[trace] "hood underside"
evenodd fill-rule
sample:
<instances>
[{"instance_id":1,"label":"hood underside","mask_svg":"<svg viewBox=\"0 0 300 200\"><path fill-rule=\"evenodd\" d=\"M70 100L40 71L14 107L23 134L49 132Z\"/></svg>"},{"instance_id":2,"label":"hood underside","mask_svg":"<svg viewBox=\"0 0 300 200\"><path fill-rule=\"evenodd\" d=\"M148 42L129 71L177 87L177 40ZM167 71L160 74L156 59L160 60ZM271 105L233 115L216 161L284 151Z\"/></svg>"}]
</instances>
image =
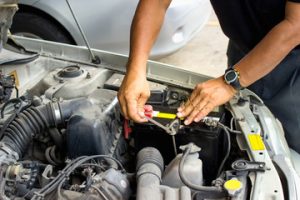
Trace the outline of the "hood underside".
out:
<instances>
[{"instance_id":1,"label":"hood underside","mask_svg":"<svg viewBox=\"0 0 300 200\"><path fill-rule=\"evenodd\" d=\"M0 0L0 51L1 51L4 44L6 43L7 39L8 30L10 27L11 26L13 17L15 13L18 9L17 2L17 0Z\"/></svg>"}]
</instances>

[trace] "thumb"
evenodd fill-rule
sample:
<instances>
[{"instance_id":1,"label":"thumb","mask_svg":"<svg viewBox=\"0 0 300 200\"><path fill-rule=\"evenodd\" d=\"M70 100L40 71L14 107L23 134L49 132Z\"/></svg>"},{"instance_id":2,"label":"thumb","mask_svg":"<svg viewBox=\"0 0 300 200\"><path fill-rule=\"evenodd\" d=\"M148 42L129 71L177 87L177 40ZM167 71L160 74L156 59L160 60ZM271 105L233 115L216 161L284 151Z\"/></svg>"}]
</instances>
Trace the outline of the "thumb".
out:
<instances>
[{"instance_id":1,"label":"thumb","mask_svg":"<svg viewBox=\"0 0 300 200\"><path fill-rule=\"evenodd\" d=\"M139 98L137 103L138 105L137 104L138 110L138 112L141 117L144 118L145 114L144 113L144 107L147 101L149 96L145 94L141 94L140 98Z\"/></svg>"}]
</instances>

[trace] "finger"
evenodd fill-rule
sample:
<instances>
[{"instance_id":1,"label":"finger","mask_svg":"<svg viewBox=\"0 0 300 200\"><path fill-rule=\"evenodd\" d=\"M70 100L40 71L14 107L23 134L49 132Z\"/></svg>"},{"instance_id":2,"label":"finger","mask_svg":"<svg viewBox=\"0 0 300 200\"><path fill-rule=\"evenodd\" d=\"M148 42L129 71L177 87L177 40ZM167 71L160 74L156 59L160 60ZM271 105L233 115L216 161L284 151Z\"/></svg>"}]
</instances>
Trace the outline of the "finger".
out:
<instances>
[{"instance_id":1,"label":"finger","mask_svg":"<svg viewBox=\"0 0 300 200\"><path fill-rule=\"evenodd\" d=\"M132 98L128 99L127 98L126 107L127 105L127 110L129 119L131 119L136 122L140 122L141 118L138 113L137 100Z\"/></svg>"},{"instance_id":2,"label":"finger","mask_svg":"<svg viewBox=\"0 0 300 200\"><path fill-rule=\"evenodd\" d=\"M207 97L201 97L201 99L199 103L197 104L197 108L198 112L202 110L209 102L209 100L210 98L206 96Z\"/></svg>"},{"instance_id":3,"label":"finger","mask_svg":"<svg viewBox=\"0 0 300 200\"><path fill-rule=\"evenodd\" d=\"M181 102L178 108L177 109L178 112L181 112L182 111L184 106L184 102Z\"/></svg>"},{"instance_id":4,"label":"finger","mask_svg":"<svg viewBox=\"0 0 300 200\"><path fill-rule=\"evenodd\" d=\"M200 97L200 94L197 101L196 100L196 98L194 102L197 102L198 102L193 110L188 116L184 123L187 125L188 125L193 122L198 113L202 110L204 106L206 106L209 101L209 97ZM191 103L193 104L195 103Z\"/></svg>"},{"instance_id":5,"label":"finger","mask_svg":"<svg viewBox=\"0 0 300 200\"><path fill-rule=\"evenodd\" d=\"M123 96L118 94L118 99L121 110L122 115L126 118L124 119L128 119L128 116L126 103L123 97Z\"/></svg>"},{"instance_id":6,"label":"finger","mask_svg":"<svg viewBox=\"0 0 300 200\"><path fill-rule=\"evenodd\" d=\"M206 92L206 91L202 89L201 91L200 88L202 88L198 86L197 89L198 87L197 92L198 90L198 96L196 97L192 100L191 100L190 104L195 106L195 104L198 108L198 110L201 110L207 103L211 97L210 97L211 95Z\"/></svg>"},{"instance_id":7,"label":"finger","mask_svg":"<svg viewBox=\"0 0 300 200\"><path fill-rule=\"evenodd\" d=\"M146 94L142 94L139 99L137 103L138 113L140 117L140 122L145 122L148 120L145 117L145 105L148 99L148 95Z\"/></svg>"},{"instance_id":8,"label":"finger","mask_svg":"<svg viewBox=\"0 0 300 200\"><path fill-rule=\"evenodd\" d=\"M187 125L188 125L193 122L194 118L196 117L200 110L196 107L198 106L196 106L188 117L185 119L184 124Z\"/></svg>"},{"instance_id":9,"label":"finger","mask_svg":"<svg viewBox=\"0 0 300 200\"><path fill-rule=\"evenodd\" d=\"M180 106L177 108L178 113L179 112L183 111L187 102L181 102ZM189 100L190 99L186 100L189 101Z\"/></svg>"},{"instance_id":10,"label":"finger","mask_svg":"<svg viewBox=\"0 0 300 200\"><path fill-rule=\"evenodd\" d=\"M199 94L198 96L194 96L193 100L190 100L186 107L185 107L180 111L178 113L178 117L185 117L191 115L191 114L197 107L197 105L202 101L201 97L202 98ZM198 110L200 110L199 108Z\"/></svg>"},{"instance_id":11,"label":"finger","mask_svg":"<svg viewBox=\"0 0 300 200\"><path fill-rule=\"evenodd\" d=\"M195 119L193 120L196 122L198 122L206 116L214 109L214 105L211 103L209 101L197 115Z\"/></svg>"},{"instance_id":12,"label":"finger","mask_svg":"<svg viewBox=\"0 0 300 200\"><path fill-rule=\"evenodd\" d=\"M185 108L191 105L192 102L192 105L196 105L197 102L194 102L195 100L201 92L202 86L202 84L198 84L195 88L192 93L188 99L186 103L180 105L180 106L177 110L179 111L177 112L182 112Z\"/></svg>"},{"instance_id":13,"label":"finger","mask_svg":"<svg viewBox=\"0 0 300 200\"><path fill-rule=\"evenodd\" d=\"M195 106L193 103L189 102L189 104L188 102L184 108L183 106L183 109L177 113L177 116L181 118L181 117L185 117L187 116L194 110Z\"/></svg>"},{"instance_id":14,"label":"finger","mask_svg":"<svg viewBox=\"0 0 300 200\"><path fill-rule=\"evenodd\" d=\"M195 98L199 95L203 88L203 83L199 84L197 84L194 89L190 97L191 100L195 100L193 99Z\"/></svg>"}]
</instances>

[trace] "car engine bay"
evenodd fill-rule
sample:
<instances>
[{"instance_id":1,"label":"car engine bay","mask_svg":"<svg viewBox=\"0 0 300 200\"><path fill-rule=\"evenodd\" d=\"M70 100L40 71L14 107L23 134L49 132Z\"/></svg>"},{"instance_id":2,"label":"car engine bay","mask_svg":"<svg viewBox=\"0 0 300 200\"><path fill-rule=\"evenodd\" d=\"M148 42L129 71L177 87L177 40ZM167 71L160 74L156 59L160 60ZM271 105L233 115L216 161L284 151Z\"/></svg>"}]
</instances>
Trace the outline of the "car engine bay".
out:
<instances>
[{"instance_id":1,"label":"car engine bay","mask_svg":"<svg viewBox=\"0 0 300 200\"><path fill-rule=\"evenodd\" d=\"M14 14L18 8L16 0L0 1L0 50L1 54L0 61L0 200L52 200L56 199L151 200L218 200L299 199L300 183L281 124L264 104L260 98L247 89L241 91L226 104L218 107L200 122L184 126L183 119L177 118L175 113L181 104L186 102L195 84L208 80L210 77L180 69L174 66L148 61L146 72L151 94L145 109L148 122L138 124L124 118L121 114L117 98L117 92L124 76L127 57L99 50L7 35Z\"/></svg>"},{"instance_id":2,"label":"car engine bay","mask_svg":"<svg viewBox=\"0 0 300 200\"><path fill-rule=\"evenodd\" d=\"M14 92L16 88L16 76L1 74L1 121L0 162L1 166L0 191L2 199L147 199L198 199L248 199L251 191L251 182L248 175L252 171L264 172L266 167L264 162L250 162L247 153L241 150L235 138L242 131L238 129L232 114L224 105L217 108L202 121L186 126L181 119L176 119L175 113L178 106L187 100L190 90L156 82L150 82L151 96L147 104L152 105L157 115L151 116L165 126L174 120L178 120L176 136L170 136L161 128L150 122L139 124L124 119L121 114L116 95L124 75L111 70L81 65L66 65L66 62L60 62L38 80L29 80L31 86L22 95L18 96L20 92ZM241 99L238 103L243 104L245 100Z\"/></svg>"}]
</instances>

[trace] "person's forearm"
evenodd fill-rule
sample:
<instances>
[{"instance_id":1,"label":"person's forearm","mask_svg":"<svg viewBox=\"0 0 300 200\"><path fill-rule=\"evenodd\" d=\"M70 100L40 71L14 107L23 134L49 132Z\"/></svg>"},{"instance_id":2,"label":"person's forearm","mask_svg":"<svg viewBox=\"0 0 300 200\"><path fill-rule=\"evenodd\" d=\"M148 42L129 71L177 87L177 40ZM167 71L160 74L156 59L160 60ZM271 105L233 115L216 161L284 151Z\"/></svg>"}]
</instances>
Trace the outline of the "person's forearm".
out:
<instances>
[{"instance_id":1,"label":"person's forearm","mask_svg":"<svg viewBox=\"0 0 300 200\"><path fill-rule=\"evenodd\" d=\"M239 62L234 66L241 73L240 80L241 85L245 87L250 85L267 74L275 68L293 48L300 44L300 23L297 19L297 15L294 19L294 15L290 16L288 15L285 20L284 20L271 30L257 46L251 51ZM294 13L297 10L294 6L293 11ZM287 5L287 10L292 9L288 7L291 5Z\"/></svg>"},{"instance_id":2,"label":"person's forearm","mask_svg":"<svg viewBox=\"0 0 300 200\"><path fill-rule=\"evenodd\" d=\"M130 51L129 58L127 66L127 71L142 72L146 72L146 63L150 53L152 47L157 37L164 19L165 13L171 1L172 0L140 0L139 4L136 11L132 24L131 28L130 43Z\"/></svg>"}]
</instances>

